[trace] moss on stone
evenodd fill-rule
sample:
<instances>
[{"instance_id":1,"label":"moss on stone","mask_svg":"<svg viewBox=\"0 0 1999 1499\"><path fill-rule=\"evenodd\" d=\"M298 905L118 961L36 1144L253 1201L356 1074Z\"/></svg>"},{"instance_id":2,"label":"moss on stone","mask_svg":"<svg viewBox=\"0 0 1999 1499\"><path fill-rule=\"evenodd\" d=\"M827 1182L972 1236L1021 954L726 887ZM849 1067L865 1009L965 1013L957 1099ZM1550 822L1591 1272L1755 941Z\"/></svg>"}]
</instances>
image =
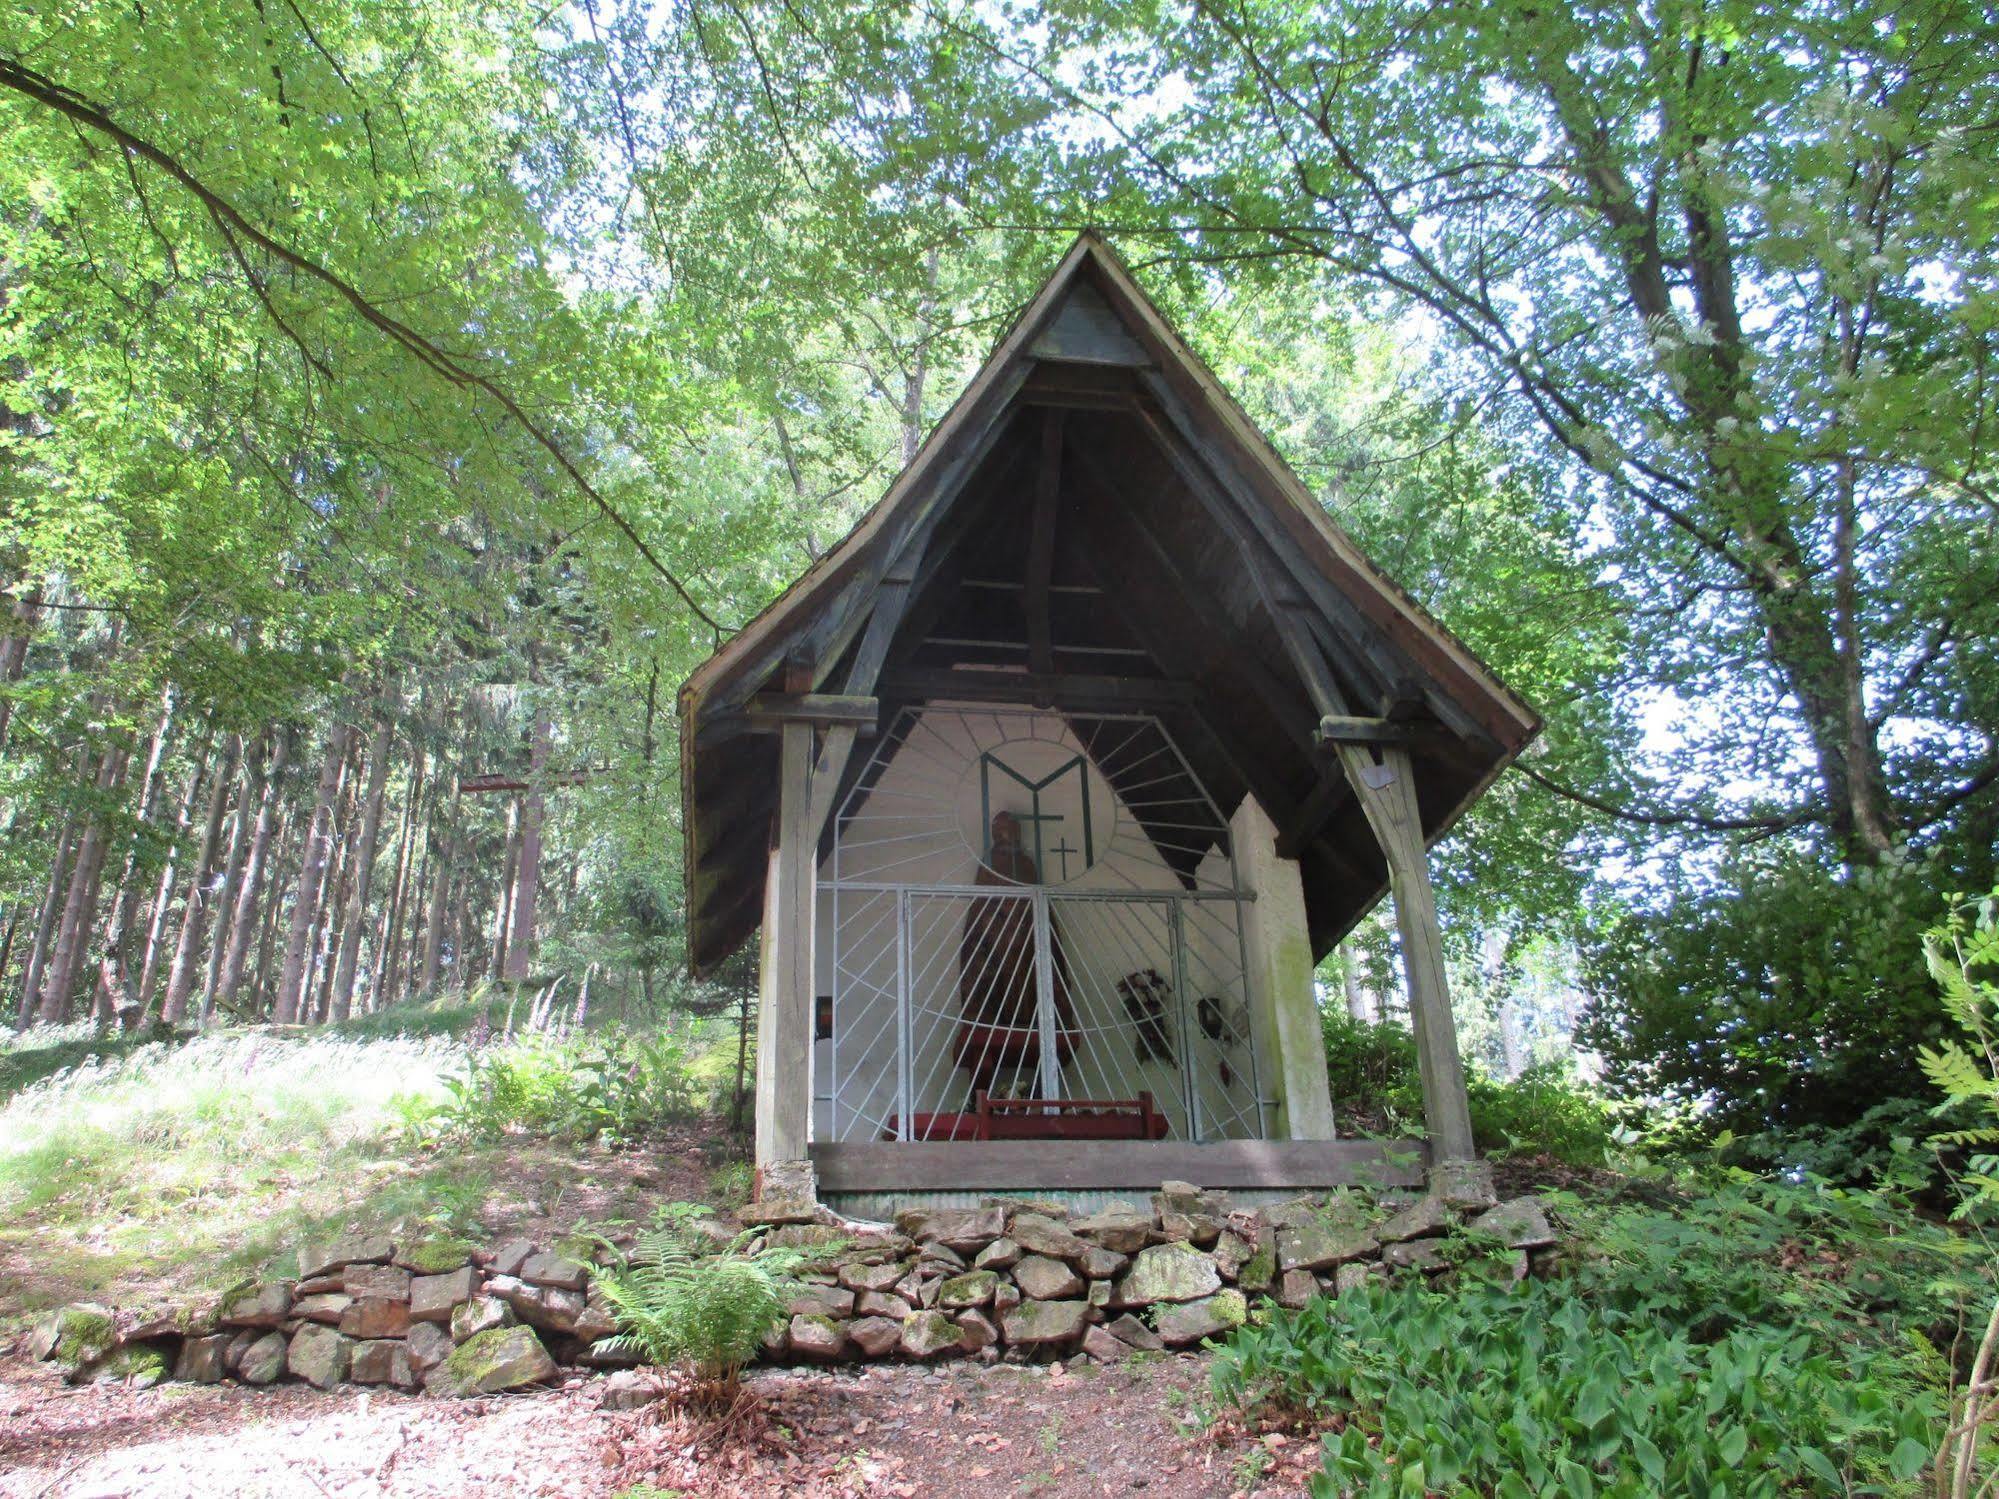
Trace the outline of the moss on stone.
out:
<instances>
[{"instance_id":1,"label":"moss on stone","mask_svg":"<svg viewBox=\"0 0 1999 1499\"><path fill-rule=\"evenodd\" d=\"M1266 1291L1275 1277L1276 1263L1274 1243L1266 1242L1256 1249L1240 1268L1237 1277L1237 1283L1244 1289L1250 1291Z\"/></svg>"},{"instance_id":2,"label":"moss on stone","mask_svg":"<svg viewBox=\"0 0 1999 1499\"><path fill-rule=\"evenodd\" d=\"M557 1367L531 1328L516 1326L479 1332L462 1344L426 1377L426 1387L434 1393L458 1396L497 1392L540 1382L556 1375Z\"/></svg>"},{"instance_id":3,"label":"moss on stone","mask_svg":"<svg viewBox=\"0 0 1999 1499\"><path fill-rule=\"evenodd\" d=\"M396 1257L397 1263L416 1274L423 1275L446 1274L469 1263L475 1246L467 1239L449 1236L441 1236L417 1242L404 1249Z\"/></svg>"}]
</instances>

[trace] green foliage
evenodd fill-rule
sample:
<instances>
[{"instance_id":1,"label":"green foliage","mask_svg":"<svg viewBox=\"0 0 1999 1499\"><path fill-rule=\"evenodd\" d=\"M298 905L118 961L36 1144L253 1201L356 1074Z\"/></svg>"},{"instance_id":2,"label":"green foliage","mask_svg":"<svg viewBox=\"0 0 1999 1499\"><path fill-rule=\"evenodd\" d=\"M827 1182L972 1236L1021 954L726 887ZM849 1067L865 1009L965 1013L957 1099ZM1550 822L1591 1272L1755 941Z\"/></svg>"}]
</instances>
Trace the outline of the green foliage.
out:
<instances>
[{"instance_id":1,"label":"green foliage","mask_svg":"<svg viewBox=\"0 0 1999 1499\"><path fill-rule=\"evenodd\" d=\"M1930 870L1916 863L1837 872L1809 856L1770 854L1731 861L1712 885L1677 889L1668 903L1620 919L1588 956L1589 1011L1578 1039L1606 1060L1606 1085L1619 1096L1697 1108L1710 1136L1730 1132L1732 1157L1756 1167L1783 1169L1807 1163L1837 1179L1865 1181L1909 1123L1909 1100L1926 1094L1921 1051L1940 1037L1942 1020L1919 961L1922 933L1937 905Z\"/></svg>"},{"instance_id":2,"label":"green foliage","mask_svg":"<svg viewBox=\"0 0 1999 1499\"><path fill-rule=\"evenodd\" d=\"M1474 1066L1467 1069L1467 1086L1474 1135L1482 1151L1549 1155L1570 1165L1586 1167L1604 1165L1615 1138L1614 1124L1602 1100L1554 1064L1529 1068L1511 1081L1489 1078ZM1414 1040L1407 1029L1393 1022L1356 1020L1341 1009L1329 1007L1320 1011L1331 1095L1338 1107L1385 1131L1421 1127L1422 1103Z\"/></svg>"},{"instance_id":3,"label":"green foliage","mask_svg":"<svg viewBox=\"0 0 1999 1499\"><path fill-rule=\"evenodd\" d=\"M1566 1067L1550 1063L1529 1068L1510 1080L1495 1080L1471 1068L1467 1077L1469 1107L1475 1138L1483 1151L1549 1155L1571 1166L1592 1167L1605 1165L1615 1139L1614 1123L1601 1096L1577 1082Z\"/></svg>"},{"instance_id":4,"label":"green foliage","mask_svg":"<svg viewBox=\"0 0 1999 1499\"><path fill-rule=\"evenodd\" d=\"M666 1123L690 1118L701 1100L689 1072L689 1058L683 1042L672 1032L650 1035L613 1031L562 1039L526 1036L473 1051L461 1072L445 1079L446 1099L426 1120L429 1128L441 1134L475 1140L490 1140L513 1134L580 1140L630 1141Z\"/></svg>"},{"instance_id":5,"label":"green foliage","mask_svg":"<svg viewBox=\"0 0 1999 1499\"><path fill-rule=\"evenodd\" d=\"M1922 1069L1951 1105L1976 1111L1982 1122L1935 1137L1938 1144L1972 1153L1959 1181L1968 1190L1958 1212L1999 1202L1999 891L1980 900L1954 902L1944 922L1926 934L1924 944L1928 970L1940 988L1945 1011L1967 1040L1947 1038L1920 1053Z\"/></svg>"},{"instance_id":6,"label":"green foliage","mask_svg":"<svg viewBox=\"0 0 1999 1499\"><path fill-rule=\"evenodd\" d=\"M1991 1297L1994 1266L1972 1243L1914 1214L1894 1195L1765 1182L1734 1172L1697 1197L1650 1185L1651 1202L1586 1203L1566 1194L1552 1199L1567 1239L1562 1276L1516 1287L1485 1282L1468 1266L1442 1295L1415 1281L1374 1282L1236 1332L1211 1371L1216 1398L1241 1407L1269 1407L1331 1428L1314 1494L1638 1495L1708 1493L1725 1480L1728 1493L1913 1493L1942 1431L1949 1362L1967 1312Z\"/></svg>"},{"instance_id":7,"label":"green foliage","mask_svg":"<svg viewBox=\"0 0 1999 1499\"><path fill-rule=\"evenodd\" d=\"M1703 1341L1758 1324L1810 1333L1819 1347L1861 1342L1887 1350L1907 1349L1920 1336L1947 1343L1963 1311L1986 1291L1993 1271L1974 1245L1913 1213L1906 1199L1887 1193L1779 1183L1732 1172L1699 1196L1666 1195L1656 1206L1589 1207L1572 1198L1563 1200L1563 1216L1581 1246L1571 1275L1588 1298L1637 1322L1661 1321Z\"/></svg>"},{"instance_id":8,"label":"green foliage","mask_svg":"<svg viewBox=\"0 0 1999 1499\"><path fill-rule=\"evenodd\" d=\"M669 1216L663 1224L641 1233L630 1255L596 1274L596 1282L615 1311L621 1331L604 1343L610 1349L636 1354L648 1363L689 1373L700 1398L711 1399L733 1391L743 1365L755 1355L760 1339L787 1311L794 1273L807 1257L801 1252L766 1247L754 1255L744 1253L742 1240L721 1253L699 1253L680 1225Z\"/></svg>"},{"instance_id":9,"label":"green foliage","mask_svg":"<svg viewBox=\"0 0 1999 1499\"><path fill-rule=\"evenodd\" d=\"M1320 1015L1330 1094L1336 1107L1385 1122L1421 1120L1421 1101L1415 1041L1407 1027L1386 1020L1371 1021L1355 1018L1339 1006L1323 1006Z\"/></svg>"},{"instance_id":10,"label":"green foliage","mask_svg":"<svg viewBox=\"0 0 1999 1499\"><path fill-rule=\"evenodd\" d=\"M1378 1499L1435 1492L1490 1494L1508 1499L1708 1493L1771 1497L1787 1491L1848 1493L1875 1482L1906 1491L1928 1463L1939 1406L1909 1358L1881 1350L1819 1345L1808 1335L1762 1324L1735 1327L1710 1340L1697 1339L1667 1316L1627 1314L1558 1283L1534 1282L1513 1290L1467 1284L1442 1295L1407 1280L1373 1283L1237 1332L1211 1371L1215 1394L1230 1403L1294 1410L1337 1423L1324 1442L1325 1467L1311 1485L1315 1499L1351 1494Z\"/></svg>"},{"instance_id":11,"label":"green foliage","mask_svg":"<svg viewBox=\"0 0 1999 1499\"><path fill-rule=\"evenodd\" d=\"M0 1103L0 1253L34 1255L37 1264L90 1294L125 1271L141 1268L153 1283L212 1280L219 1272L268 1260L324 1225L341 1226L357 1215L373 1222L470 1220L483 1204L488 1178L483 1162L460 1153L445 1164L412 1158L397 1134L410 1101L435 1101L462 1051L443 1039L284 1037L219 1030L201 1037L111 1047L37 1080Z\"/></svg>"}]
</instances>

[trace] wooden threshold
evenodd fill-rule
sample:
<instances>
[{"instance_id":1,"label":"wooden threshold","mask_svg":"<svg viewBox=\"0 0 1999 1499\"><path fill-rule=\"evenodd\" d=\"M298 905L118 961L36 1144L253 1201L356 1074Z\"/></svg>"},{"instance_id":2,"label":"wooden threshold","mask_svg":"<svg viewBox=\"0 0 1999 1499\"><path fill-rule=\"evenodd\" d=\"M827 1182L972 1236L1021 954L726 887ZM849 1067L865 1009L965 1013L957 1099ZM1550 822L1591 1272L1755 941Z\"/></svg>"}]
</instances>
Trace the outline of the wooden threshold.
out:
<instances>
[{"instance_id":1,"label":"wooden threshold","mask_svg":"<svg viewBox=\"0 0 1999 1499\"><path fill-rule=\"evenodd\" d=\"M1203 1188L1322 1189L1348 1185L1421 1187L1427 1158L1427 1144L1416 1140L1261 1141L1239 1140L1197 1144L1175 1141L1072 1142L1062 1145L1029 1141L957 1142L816 1142L809 1147L821 1192L1157 1189L1165 1180L1186 1181Z\"/></svg>"}]
</instances>

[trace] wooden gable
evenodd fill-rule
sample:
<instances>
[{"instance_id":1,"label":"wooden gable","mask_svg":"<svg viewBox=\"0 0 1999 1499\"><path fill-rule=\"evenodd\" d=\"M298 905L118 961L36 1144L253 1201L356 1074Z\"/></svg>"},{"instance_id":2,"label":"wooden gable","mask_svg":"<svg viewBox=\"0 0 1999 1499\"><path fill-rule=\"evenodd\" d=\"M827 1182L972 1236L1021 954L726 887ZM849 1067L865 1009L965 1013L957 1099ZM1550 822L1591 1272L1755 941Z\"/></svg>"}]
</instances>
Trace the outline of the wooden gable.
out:
<instances>
[{"instance_id":1,"label":"wooden gable","mask_svg":"<svg viewBox=\"0 0 1999 1499\"><path fill-rule=\"evenodd\" d=\"M709 971L758 927L779 758L766 721L774 693L797 711L801 684L820 694L827 790L814 796L822 820L866 757L847 757L854 736L889 722L901 708L938 699L1024 702L1062 709L1077 724L1111 713L1149 713L1168 729L1205 787L1225 808L1253 794L1280 831L1280 852L1300 862L1315 955L1324 954L1387 890L1386 866L1332 748L1344 739L1405 743L1415 755L1425 838L1434 842L1538 731L1538 717L1361 553L1175 334L1103 242L1085 235L1074 246L906 470L842 542L688 678L679 693L690 952L696 971Z\"/></svg>"}]
</instances>

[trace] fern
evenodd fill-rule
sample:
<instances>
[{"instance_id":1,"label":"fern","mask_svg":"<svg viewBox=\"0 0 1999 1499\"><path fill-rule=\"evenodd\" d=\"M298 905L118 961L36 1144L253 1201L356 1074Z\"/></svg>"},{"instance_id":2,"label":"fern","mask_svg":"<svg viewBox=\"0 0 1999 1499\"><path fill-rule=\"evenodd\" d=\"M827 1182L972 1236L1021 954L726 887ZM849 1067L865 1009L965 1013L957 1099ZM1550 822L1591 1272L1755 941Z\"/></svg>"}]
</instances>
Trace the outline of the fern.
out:
<instances>
[{"instance_id":1,"label":"fern","mask_svg":"<svg viewBox=\"0 0 1999 1499\"><path fill-rule=\"evenodd\" d=\"M650 1364L680 1371L690 1379L692 1397L703 1404L732 1398L743 1366L754 1356L763 1337L785 1314L796 1287L795 1274L809 1256L798 1251L766 1247L754 1255L745 1251L745 1236L720 1253L702 1254L687 1240L681 1220L668 1213L661 1224L640 1234L631 1253L598 1274L598 1284L619 1322L620 1332L597 1345L606 1351L633 1355Z\"/></svg>"}]
</instances>

